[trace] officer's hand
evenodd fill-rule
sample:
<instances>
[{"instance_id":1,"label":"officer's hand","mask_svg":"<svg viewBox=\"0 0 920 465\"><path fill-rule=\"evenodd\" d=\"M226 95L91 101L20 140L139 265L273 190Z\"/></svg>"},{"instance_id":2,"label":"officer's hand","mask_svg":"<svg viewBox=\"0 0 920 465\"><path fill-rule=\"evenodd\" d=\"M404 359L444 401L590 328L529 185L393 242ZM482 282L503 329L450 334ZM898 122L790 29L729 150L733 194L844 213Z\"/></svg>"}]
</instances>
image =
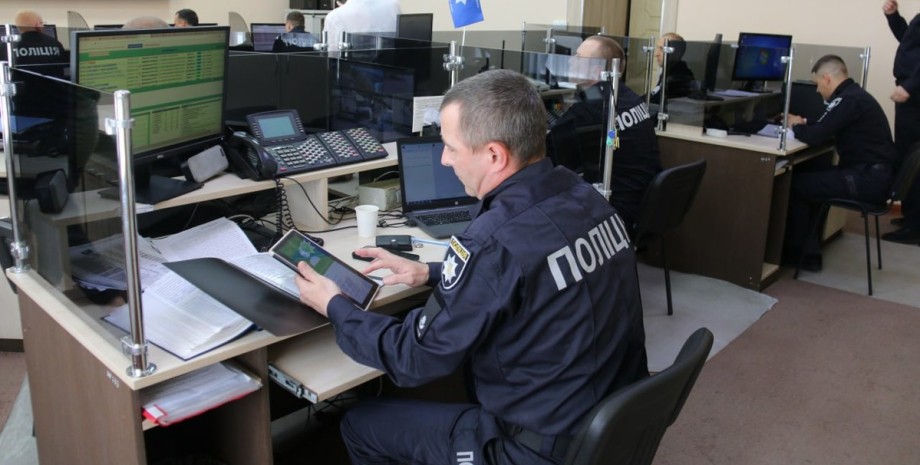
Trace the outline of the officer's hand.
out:
<instances>
[{"instance_id":1,"label":"officer's hand","mask_svg":"<svg viewBox=\"0 0 920 465\"><path fill-rule=\"evenodd\" d=\"M901 86L897 86L891 96L890 99L897 103L904 103L910 98L910 94Z\"/></svg>"},{"instance_id":2,"label":"officer's hand","mask_svg":"<svg viewBox=\"0 0 920 465\"><path fill-rule=\"evenodd\" d=\"M898 4L896 0L887 0L883 5L883 12L887 15L895 14L898 10Z\"/></svg>"},{"instance_id":3,"label":"officer's hand","mask_svg":"<svg viewBox=\"0 0 920 465\"><path fill-rule=\"evenodd\" d=\"M295 282L299 290L301 302L312 308L324 316L327 316L327 308L330 301L333 297L341 293L340 289L332 280L320 275L305 262L299 262L298 267L299 275L295 275Z\"/></svg>"},{"instance_id":4,"label":"officer's hand","mask_svg":"<svg viewBox=\"0 0 920 465\"><path fill-rule=\"evenodd\" d=\"M801 124L807 124L807 120L800 116L789 113L787 117L787 126L790 127Z\"/></svg>"},{"instance_id":5,"label":"officer's hand","mask_svg":"<svg viewBox=\"0 0 920 465\"><path fill-rule=\"evenodd\" d=\"M357 255L365 257L370 257L374 259L362 272L368 274L374 271L382 269L390 270L392 274L384 277L382 282L386 285L405 284L411 287L418 287L426 284L428 280L429 269L427 264L418 262L397 256L382 248L376 247L362 248L355 251Z\"/></svg>"}]
</instances>

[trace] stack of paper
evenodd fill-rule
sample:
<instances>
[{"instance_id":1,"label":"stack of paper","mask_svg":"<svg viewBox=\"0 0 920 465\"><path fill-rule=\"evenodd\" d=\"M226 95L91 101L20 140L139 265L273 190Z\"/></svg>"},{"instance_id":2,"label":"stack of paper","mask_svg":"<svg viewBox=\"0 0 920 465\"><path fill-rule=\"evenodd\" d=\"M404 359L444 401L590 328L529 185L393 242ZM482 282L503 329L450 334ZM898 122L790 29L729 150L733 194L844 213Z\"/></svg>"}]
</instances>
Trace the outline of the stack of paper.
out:
<instances>
[{"instance_id":1,"label":"stack of paper","mask_svg":"<svg viewBox=\"0 0 920 465\"><path fill-rule=\"evenodd\" d=\"M261 388L261 382L240 369L225 362L212 365L159 384L141 391L141 400L143 407L143 416L154 423L165 426L181 421L242 397Z\"/></svg>"},{"instance_id":2,"label":"stack of paper","mask_svg":"<svg viewBox=\"0 0 920 465\"><path fill-rule=\"evenodd\" d=\"M166 238L139 242L144 250L140 255L143 294L142 299L145 334L149 341L185 360L213 349L239 336L253 326L251 322L163 266L160 262L206 257L217 257L227 259L241 259L256 254L255 249L238 226L230 220L219 219ZM84 281L102 282L100 278L91 275L107 276L114 281L125 279L116 272L102 272L106 265L101 261L86 260L88 264L79 261L73 264L75 278ZM126 331L130 329L128 307L123 305L106 316L105 320ZM105 259L108 253L98 251L113 247L96 243L94 254ZM112 259L108 264L115 269L123 269L123 265ZM92 272L77 275L78 269ZM73 251L70 255L82 255Z\"/></svg>"}]
</instances>

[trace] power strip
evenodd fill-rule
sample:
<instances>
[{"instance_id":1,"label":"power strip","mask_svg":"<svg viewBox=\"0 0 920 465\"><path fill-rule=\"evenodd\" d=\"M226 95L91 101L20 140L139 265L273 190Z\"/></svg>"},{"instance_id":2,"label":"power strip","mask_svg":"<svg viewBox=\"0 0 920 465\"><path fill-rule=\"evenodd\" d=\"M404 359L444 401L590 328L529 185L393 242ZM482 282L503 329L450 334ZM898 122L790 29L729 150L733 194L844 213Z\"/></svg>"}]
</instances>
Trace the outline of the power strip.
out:
<instances>
[{"instance_id":1,"label":"power strip","mask_svg":"<svg viewBox=\"0 0 920 465\"><path fill-rule=\"evenodd\" d=\"M364 205L375 205L379 207L381 211L386 211L396 209L401 205L400 192L400 183L399 179L388 179L369 183L364 185L360 185L358 189L359 204Z\"/></svg>"}]
</instances>

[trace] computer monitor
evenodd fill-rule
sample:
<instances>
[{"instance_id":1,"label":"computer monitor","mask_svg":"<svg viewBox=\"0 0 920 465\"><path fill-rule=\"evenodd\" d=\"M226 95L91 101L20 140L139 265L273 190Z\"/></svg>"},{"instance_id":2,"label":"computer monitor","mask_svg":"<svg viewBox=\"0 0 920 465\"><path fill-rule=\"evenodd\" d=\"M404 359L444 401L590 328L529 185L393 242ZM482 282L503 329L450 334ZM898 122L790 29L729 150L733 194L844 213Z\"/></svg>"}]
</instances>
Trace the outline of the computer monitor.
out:
<instances>
[{"instance_id":1,"label":"computer monitor","mask_svg":"<svg viewBox=\"0 0 920 465\"><path fill-rule=\"evenodd\" d=\"M348 60L329 61L334 66L338 66L337 73L335 69L330 69L331 82L330 97L330 130L340 130L355 127L366 127L380 142L391 142L403 137L411 137L414 81L414 69Z\"/></svg>"},{"instance_id":2,"label":"computer monitor","mask_svg":"<svg viewBox=\"0 0 920 465\"><path fill-rule=\"evenodd\" d=\"M716 86L722 41L722 33L717 33L707 52L705 66L704 82L702 88L706 92L711 92L716 90Z\"/></svg>"},{"instance_id":3,"label":"computer monitor","mask_svg":"<svg viewBox=\"0 0 920 465\"><path fill-rule=\"evenodd\" d=\"M418 13L416 14L399 14L397 17L397 37L426 41L430 42L432 38L433 13Z\"/></svg>"},{"instance_id":4,"label":"computer monitor","mask_svg":"<svg viewBox=\"0 0 920 465\"><path fill-rule=\"evenodd\" d=\"M284 23L251 23L251 38L254 51L267 52L271 52L275 40L279 35L286 32Z\"/></svg>"},{"instance_id":5,"label":"computer monitor","mask_svg":"<svg viewBox=\"0 0 920 465\"><path fill-rule=\"evenodd\" d=\"M44 24L42 31L45 35L51 36L52 38L57 39L57 29L55 24ZM6 35L6 26L1 24L0 25L0 35ZM12 29L14 33L18 34L19 30L17 26L13 25Z\"/></svg>"},{"instance_id":6,"label":"computer monitor","mask_svg":"<svg viewBox=\"0 0 920 465\"><path fill-rule=\"evenodd\" d=\"M738 41L732 75L732 81L744 81L756 87L756 82L775 81L783 81L785 77L785 69L786 65L782 60L782 56L788 56L792 41L792 36L784 35L740 32Z\"/></svg>"},{"instance_id":7,"label":"computer monitor","mask_svg":"<svg viewBox=\"0 0 920 465\"><path fill-rule=\"evenodd\" d=\"M184 189L191 190L192 185L180 186L173 179L149 176L151 165L156 160L194 154L220 142L222 136L226 83L229 27L196 27L130 30L76 31L72 33L71 73L73 83L106 92L124 89L131 92L131 116L134 120L132 135L132 153L135 165L135 184L139 202L154 203L182 194Z\"/></svg>"}]
</instances>

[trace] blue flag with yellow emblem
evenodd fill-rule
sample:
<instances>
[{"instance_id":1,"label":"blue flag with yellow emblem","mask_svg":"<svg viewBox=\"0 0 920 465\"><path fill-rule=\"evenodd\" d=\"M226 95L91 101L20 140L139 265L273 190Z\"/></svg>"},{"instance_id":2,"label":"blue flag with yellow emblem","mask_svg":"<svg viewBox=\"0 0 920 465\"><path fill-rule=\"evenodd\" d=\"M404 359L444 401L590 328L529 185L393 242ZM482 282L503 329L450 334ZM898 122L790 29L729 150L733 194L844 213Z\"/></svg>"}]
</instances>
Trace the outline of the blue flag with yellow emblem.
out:
<instances>
[{"instance_id":1,"label":"blue flag with yellow emblem","mask_svg":"<svg viewBox=\"0 0 920 465\"><path fill-rule=\"evenodd\" d=\"M472 24L483 21L484 19L481 5L479 0L448 0L453 22L455 28L463 27Z\"/></svg>"}]
</instances>

